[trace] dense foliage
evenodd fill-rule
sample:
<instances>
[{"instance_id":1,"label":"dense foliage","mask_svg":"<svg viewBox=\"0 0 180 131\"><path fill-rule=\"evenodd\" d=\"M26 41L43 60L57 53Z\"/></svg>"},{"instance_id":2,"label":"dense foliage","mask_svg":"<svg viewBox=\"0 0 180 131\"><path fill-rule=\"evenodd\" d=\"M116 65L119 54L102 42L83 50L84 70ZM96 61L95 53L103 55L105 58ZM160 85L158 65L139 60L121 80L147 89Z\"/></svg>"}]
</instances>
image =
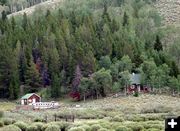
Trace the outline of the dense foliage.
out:
<instances>
[{"instance_id":1,"label":"dense foliage","mask_svg":"<svg viewBox=\"0 0 180 131\"><path fill-rule=\"evenodd\" d=\"M177 90L180 83L178 66L173 58L164 49L159 28L161 24L160 17L157 13L151 6L151 0L114 0L110 1L98 0L83 1L75 0L68 0L58 11L52 12L49 10L44 14L35 14L28 18L25 13L21 18L15 19L14 17L7 19L5 12L2 12L2 17L0 20L0 97L16 99L20 93L38 91L43 88L50 88L51 97L59 97L70 92L73 97L79 97L79 95L86 97L96 97L100 96L104 97L107 93L120 91L129 84L129 74L133 72L143 74L143 78L142 82L146 85L160 89L166 86L172 87L173 90Z\"/></svg>"}]
</instances>

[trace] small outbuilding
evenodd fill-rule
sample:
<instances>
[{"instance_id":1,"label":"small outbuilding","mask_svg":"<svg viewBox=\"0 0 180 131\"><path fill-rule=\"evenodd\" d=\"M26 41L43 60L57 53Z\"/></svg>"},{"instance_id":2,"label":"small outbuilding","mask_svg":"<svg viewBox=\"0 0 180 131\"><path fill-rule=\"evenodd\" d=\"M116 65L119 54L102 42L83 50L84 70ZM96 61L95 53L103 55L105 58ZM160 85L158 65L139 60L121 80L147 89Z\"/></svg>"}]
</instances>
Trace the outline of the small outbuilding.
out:
<instances>
[{"instance_id":1,"label":"small outbuilding","mask_svg":"<svg viewBox=\"0 0 180 131\"><path fill-rule=\"evenodd\" d=\"M21 97L21 105L32 105L34 103L41 102L41 97L38 95L34 93L31 93L27 94Z\"/></svg>"}]
</instances>

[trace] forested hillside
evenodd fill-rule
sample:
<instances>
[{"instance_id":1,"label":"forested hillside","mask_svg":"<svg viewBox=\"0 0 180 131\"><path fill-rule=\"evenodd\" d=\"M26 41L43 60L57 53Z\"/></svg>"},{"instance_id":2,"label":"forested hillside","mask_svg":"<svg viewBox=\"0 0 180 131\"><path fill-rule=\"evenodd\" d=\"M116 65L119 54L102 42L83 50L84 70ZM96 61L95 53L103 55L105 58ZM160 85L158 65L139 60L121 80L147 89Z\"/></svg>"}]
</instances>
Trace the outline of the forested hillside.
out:
<instances>
[{"instance_id":1,"label":"forested hillside","mask_svg":"<svg viewBox=\"0 0 180 131\"><path fill-rule=\"evenodd\" d=\"M45 88L50 97L57 98L70 93L72 97L77 97L85 95L90 96L100 96L104 97L109 93L122 91L130 82L129 73L141 73L143 77L142 82L146 85L160 90L168 86L174 92L179 90L180 81L179 70L176 54L171 55L171 52L178 52L178 48L172 47L173 51L166 47L166 41L162 41L168 30L161 29L161 18L158 13L152 5L153 0L113 0L109 1L101 0L66 0L58 10L52 11L48 10L45 14L39 12L29 17L25 14L21 17L7 19L7 13L3 12L0 21L0 97L15 99L19 97L20 93L40 91Z\"/></svg>"}]
</instances>

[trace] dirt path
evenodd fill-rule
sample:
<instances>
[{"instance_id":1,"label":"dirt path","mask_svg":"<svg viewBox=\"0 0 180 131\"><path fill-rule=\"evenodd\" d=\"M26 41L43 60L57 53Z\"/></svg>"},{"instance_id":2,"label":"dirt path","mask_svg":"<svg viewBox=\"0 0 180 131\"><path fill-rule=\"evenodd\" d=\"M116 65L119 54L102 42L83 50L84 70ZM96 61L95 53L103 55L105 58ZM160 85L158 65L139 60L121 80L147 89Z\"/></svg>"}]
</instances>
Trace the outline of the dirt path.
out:
<instances>
[{"instance_id":1,"label":"dirt path","mask_svg":"<svg viewBox=\"0 0 180 131\"><path fill-rule=\"evenodd\" d=\"M16 12L9 15L8 16L9 19L11 16L23 15L25 13L28 15L32 14L36 9L41 8L54 9L61 3L65 1L66 0L48 0L44 2L30 7L25 9L21 11Z\"/></svg>"}]
</instances>

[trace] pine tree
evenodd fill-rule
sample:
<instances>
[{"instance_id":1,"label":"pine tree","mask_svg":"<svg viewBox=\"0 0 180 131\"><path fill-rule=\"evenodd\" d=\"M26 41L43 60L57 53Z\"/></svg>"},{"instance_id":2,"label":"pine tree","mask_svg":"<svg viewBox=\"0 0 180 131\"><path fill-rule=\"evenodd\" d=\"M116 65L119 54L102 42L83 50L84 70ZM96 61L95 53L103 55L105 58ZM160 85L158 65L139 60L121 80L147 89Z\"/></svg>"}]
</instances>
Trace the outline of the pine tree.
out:
<instances>
[{"instance_id":1,"label":"pine tree","mask_svg":"<svg viewBox=\"0 0 180 131\"><path fill-rule=\"evenodd\" d=\"M108 13L108 9L106 1L104 4L104 8L102 16L104 24L107 23L109 24L111 21L111 19Z\"/></svg>"},{"instance_id":2,"label":"pine tree","mask_svg":"<svg viewBox=\"0 0 180 131\"><path fill-rule=\"evenodd\" d=\"M23 14L22 26L25 31L28 27L28 19L26 13Z\"/></svg>"},{"instance_id":3,"label":"pine tree","mask_svg":"<svg viewBox=\"0 0 180 131\"><path fill-rule=\"evenodd\" d=\"M63 38L60 34L57 33L56 36L57 40L56 38L56 43L59 56L59 60L61 65L61 67L65 68L67 66L68 52L66 44Z\"/></svg>"},{"instance_id":4,"label":"pine tree","mask_svg":"<svg viewBox=\"0 0 180 131\"><path fill-rule=\"evenodd\" d=\"M125 26L129 25L129 18L126 12L124 12L123 19L123 26Z\"/></svg>"},{"instance_id":5,"label":"pine tree","mask_svg":"<svg viewBox=\"0 0 180 131\"><path fill-rule=\"evenodd\" d=\"M61 80L60 77L55 73L53 73L52 76L51 90L51 97L56 98L60 97L61 93L61 82L60 84Z\"/></svg>"},{"instance_id":6,"label":"pine tree","mask_svg":"<svg viewBox=\"0 0 180 131\"><path fill-rule=\"evenodd\" d=\"M73 81L72 82L72 92L78 92L78 88L82 77L81 70L79 65L77 65L76 68Z\"/></svg>"},{"instance_id":7,"label":"pine tree","mask_svg":"<svg viewBox=\"0 0 180 131\"><path fill-rule=\"evenodd\" d=\"M174 62L176 61L172 61L171 65L170 66L170 76L178 78L176 77L178 76L180 72L178 67L176 63Z\"/></svg>"},{"instance_id":8,"label":"pine tree","mask_svg":"<svg viewBox=\"0 0 180 131\"><path fill-rule=\"evenodd\" d=\"M41 86L41 82L40 75L37 69L36 70L36 66L34 62L33 61L32 57L31 56L31 60L28 66L27 65L27 69L25 77L25 84L28 86L35 88L36 87L40 87Z\"/></svg>"},{"instance_id":9,"label":"pine tree","mask_svg":"<svg viewBox=\"0 0 180 131\"><path fill-rule=\"evenodd\" d=\"M11 79L9 87L9 98L12 99L17 99L19 95L20 88L18 76L18 72L14 72L12 76L11 75Z\"/></svg>"},{"instance_id":10,"label":"pine tree","mask_svg":"<svg viewBox=\"0 0 180 131\"><path fill-rule=\"evenodd\" d=\"M13 16L11 20L11 25L13 30L15 30L16 24L16 22L14 16Z\"/></svg>"},{"instance_id":11,"label":"pine tree","mask_svg":"<svg viewBox=\"0 0 180 131\"><path fill-rule=\"evenodd\" d=\"M163 47L159 37L159 34L158 36L157 34L156 39L154 46L154 49L158 51L162 51L163 49Z\"/></svg>"},{"instance_id":12,"label":"pine tree","mask_svg":"<svg viewBox=\"0 0 180 131\"><path fill-rule=\"evenodd\" d=\"M2 15L2 19L4 22L7 18L7 13L3 10L1 14Z\"/></svg>"}]
</instances>

